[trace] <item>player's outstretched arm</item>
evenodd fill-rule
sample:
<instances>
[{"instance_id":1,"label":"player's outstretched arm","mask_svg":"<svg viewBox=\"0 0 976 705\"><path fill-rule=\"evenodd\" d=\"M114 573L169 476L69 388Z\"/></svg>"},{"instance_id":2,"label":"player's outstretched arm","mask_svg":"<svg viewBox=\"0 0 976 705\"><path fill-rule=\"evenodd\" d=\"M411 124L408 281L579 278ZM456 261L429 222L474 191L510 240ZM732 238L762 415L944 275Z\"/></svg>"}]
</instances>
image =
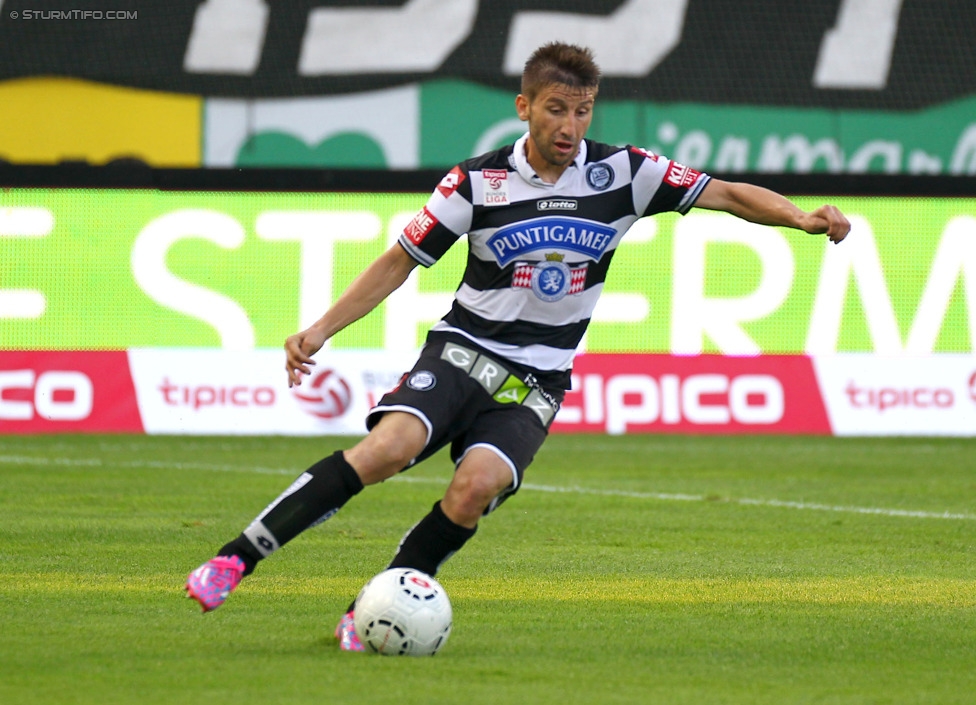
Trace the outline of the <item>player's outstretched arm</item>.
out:
<instances>
[{"instance_id":1,"label":"player's outstretched arm","mask_svg":"<svg viewBox=\"0 0 976 705\"><path fill-rule=\"evenodd\" d=\"M366 315L382 302L405 281L417 263L400 245L396 243L372 263L355 279L324 315L308 328L287 338L285 344L287 372L290 386L300 385L302 376L310 374L310 367L315 365L312 356L319 351L326 341L346 327Z\"/></svg>"},{"instance_id":2,"label":"player's outstretched arm","mask_svg":"<svg viewBox=\"0 0 976 705\"><path fill-rule=\"evenodd\" d=\"M695 203L696 207L727 212L754 223L765 225L791 227L813 234L825 234L833 243L840 243L850 231L850 222L834 205L824 205L811 212L803 211L785 197L771 190L750 184L711 179Z\"/></svg>"}]
</instances>

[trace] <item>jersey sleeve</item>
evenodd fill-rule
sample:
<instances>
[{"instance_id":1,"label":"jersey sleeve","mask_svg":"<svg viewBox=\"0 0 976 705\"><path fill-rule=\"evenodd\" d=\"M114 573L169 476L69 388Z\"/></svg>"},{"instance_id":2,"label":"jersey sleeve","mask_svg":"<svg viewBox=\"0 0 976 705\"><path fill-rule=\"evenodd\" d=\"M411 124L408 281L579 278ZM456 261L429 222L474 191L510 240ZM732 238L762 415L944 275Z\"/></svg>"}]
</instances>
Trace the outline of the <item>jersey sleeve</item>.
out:
<instances>
[{"instance_id":1,"label":"jersey sleeve","mask_svg":"<svg viewBox=\"0 0 976 705\"><path fill-rule=\"evenodd\" d=\"M405 227L398 240L400 245L422 266L430 267L445 254L456 241L470 229L473 211L470 182L466 166L462 164L451 169L443 178L431 194L426 204Z\"/></svg>"},{"instance_id":2,"label":"jersey sleeve","mask_svg":"<svg viewBox=\"0 0 976 705\"><path fill-rule=\"evenodd\" d=\"M690 210L711 178L708 174L636 147L630 147L633 192L635 212L641 217L663 212L674 211L684 214Z\"/></svg>"}]
</instances>

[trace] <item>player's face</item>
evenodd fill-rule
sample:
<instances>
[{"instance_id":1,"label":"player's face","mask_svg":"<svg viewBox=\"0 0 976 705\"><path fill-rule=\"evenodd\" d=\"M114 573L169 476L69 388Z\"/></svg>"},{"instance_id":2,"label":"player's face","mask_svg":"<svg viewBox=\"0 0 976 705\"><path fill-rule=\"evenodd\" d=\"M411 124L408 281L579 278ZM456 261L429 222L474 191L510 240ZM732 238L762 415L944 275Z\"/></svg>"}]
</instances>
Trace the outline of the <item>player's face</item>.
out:
<instances>
[{"instance_id":1,"label":"player's face","mask_svg":"<svg viewBox=\"0 0 976 705\"><path fill-rule=\"evenodd\" d=\"M541 176L561 174L577 155L580 145L591 123L596 91L592 89L570 87L563 84L551 84L539 92L531 102L522 95L517 96L516 106L520 118L528 121L530 137L527 147L529 162Z\"/></svg>"}]
</instances>

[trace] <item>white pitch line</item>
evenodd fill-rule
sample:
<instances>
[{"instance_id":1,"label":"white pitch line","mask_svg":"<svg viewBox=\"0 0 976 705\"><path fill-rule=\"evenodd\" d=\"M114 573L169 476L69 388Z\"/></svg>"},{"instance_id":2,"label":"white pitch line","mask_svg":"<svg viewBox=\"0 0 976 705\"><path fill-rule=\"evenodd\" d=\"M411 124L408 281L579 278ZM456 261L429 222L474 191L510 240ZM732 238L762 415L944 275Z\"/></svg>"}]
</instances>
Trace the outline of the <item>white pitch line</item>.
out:
<instances>
[{"instance_id":1,"label":"white pitch line","mask_svg":"<svg viewBox=\"0 0 976 705\"><path fill-rule=\"evenodd\" d=\"M976 520L975 514L836 505L769 499L739 498L722 498L717 500L713 497L697 494L640 492L623 490L588 488L576 486L558 486L523 483L522 490L549 493L576 494L596 496L610 496L661 501L704 502L718 501L730 504L803 510L910 518L970 521ZM239 472L288 476L300 474L295 468L276 468L162 461L134 461L110 462L97 458L49 458L25 456L0 456L0 465L31 465L95 467L109 465L134 468L196 470L215 472ZM446 485L446 480L400 474L394 477L391 481Z\"/></svg>"},{"instance_id":2,"label":"white pitch line","mask_svg":"<svg viewBox=\"0 0 976 705\"><path fill-rule=\"evenodd\" d=\"M298 475L299 471L289 468L244 467L240 466L171 461L107 461L98 458L90 459L62 458L46 458L26 456L0 456L0 465L24 465L73 466L88 467L109 466L126 467L140 469L157 469L195 470L221 472L240 472L279 475Z\"/></svg>"},{"instance_id":3,"label":"white pitch line","mask_svg":"<svg viewBox=\"0 0 976 705\"><path fill-rule=\"evenodd\" d=\"M944 519L969 521L976 520L976 515L961 513L923 511L821 504L790 501L743 498L723 498L717 499L704 495L641 492L620 490L586 488L575 486L552 486L523 483L522 489L550 493L569 493L589 495L608 496L664 501L709 502L713 501L750 506L762 506L814 511L820 511L901 517L932 519ZM431 479L402 476L398 478L404 481L421 482L435 482Z\"/></svg>"}]
</instances>

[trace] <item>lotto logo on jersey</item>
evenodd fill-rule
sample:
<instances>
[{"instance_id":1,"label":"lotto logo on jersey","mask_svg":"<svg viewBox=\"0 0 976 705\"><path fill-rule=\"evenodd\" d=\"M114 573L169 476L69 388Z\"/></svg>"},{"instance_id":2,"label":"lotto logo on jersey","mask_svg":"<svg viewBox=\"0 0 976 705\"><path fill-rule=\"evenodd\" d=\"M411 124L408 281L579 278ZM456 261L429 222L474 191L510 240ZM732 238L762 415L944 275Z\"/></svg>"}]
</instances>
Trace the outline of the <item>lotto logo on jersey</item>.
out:
<instances>
[{"instance_id":1,"label":"lotto logo on jersey","mask_svg":"<svg viewBox=\"0 0 976 705\"><path fill-rule=\"evenodd\" d=\"M700 171L675 162L671 162L666 173L664 181L673 186L679 188L687 188L696 182L701 175Z\"/></svg>"},{"instance_id":2,"label":"lotto logo on jersey","mask_svg":"<svg viewBox=\"0 0 976 705\"><path fill-rule=\"evenodd\" d=\"M449 173L445 175L437 187L437 190L446 198L450 197L457 189L466 177L459 167L455 166Z\"/></svg>"},{"instance_id":3,"label":"lotto logo on jersey","mask_svg":"<svg viewBox=\"0 0 976 705\"><path fill-rule=\"evenodd\" d=\"M438 222L436 218L431 214L426 207L421 209L404 229L404 233L409 240L415 245L420 245L423 240L431 231Z\"/></svg>"}]
</instances>

